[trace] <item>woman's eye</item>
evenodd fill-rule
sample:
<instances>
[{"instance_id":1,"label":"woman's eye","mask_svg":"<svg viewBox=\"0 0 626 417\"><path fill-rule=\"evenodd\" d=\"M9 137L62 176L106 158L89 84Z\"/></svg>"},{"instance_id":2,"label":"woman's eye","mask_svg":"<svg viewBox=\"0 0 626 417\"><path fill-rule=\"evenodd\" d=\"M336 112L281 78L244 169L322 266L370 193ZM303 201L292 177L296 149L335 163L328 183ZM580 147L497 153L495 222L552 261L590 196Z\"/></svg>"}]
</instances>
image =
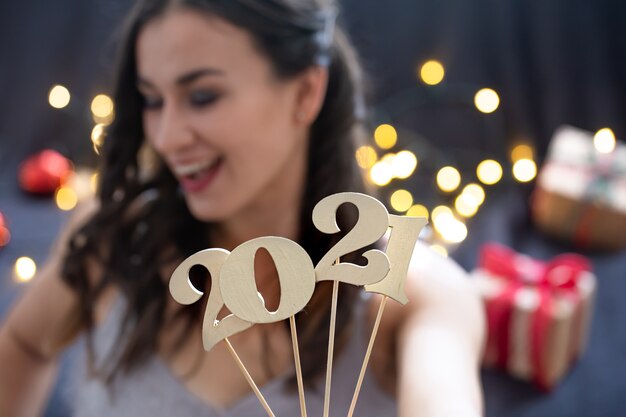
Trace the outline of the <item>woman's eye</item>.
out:
<instances>
[{"instance_id":1,"label":"woman's eye","mask_svg":"<svg viewBox=\"0 0 626 417\"><path fill-rule=\"evenodd\" d=\"M162 101L161 99L157 97L143 96L142 99L143 103L142 104L144 109L157 109L161 107L162 105Z\"/></svg>"},{"instance_id":2,"label":"woman's eye","mask_svg":"<svg viewBox=\"0 0 626 417\"><path fill-rule=\"evenodd\" d=\"M214 103L219 97L219 95L213 92L207 91L196 91L191 93L190 98L190 103L196 107L200 107Z\"/></svg>"}]
</instances>

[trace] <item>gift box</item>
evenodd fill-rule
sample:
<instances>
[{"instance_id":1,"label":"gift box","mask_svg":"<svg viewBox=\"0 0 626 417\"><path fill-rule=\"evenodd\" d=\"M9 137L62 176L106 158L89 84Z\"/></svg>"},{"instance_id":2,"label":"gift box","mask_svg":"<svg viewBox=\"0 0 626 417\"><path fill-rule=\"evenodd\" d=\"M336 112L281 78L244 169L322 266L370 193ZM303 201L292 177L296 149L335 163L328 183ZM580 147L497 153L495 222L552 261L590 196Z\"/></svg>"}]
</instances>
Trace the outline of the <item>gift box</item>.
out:
<instances>
[{"instance_id":1,"label":"gift box","mask_svg":"<svg viewBox=\"0 0 626 417\"><path fill-rule=\"evenodd\" d=\"M573 127L565 126L559 128L553 136L544 165L539 173L531 201L531 211L533 219L538 228L550 235L569 242L584 249L616 250L626 246L626 145L618 143L612 151L604 153L595 148L593 134Z\"/></svg>"},{"instance_id":2,"label":"gift box","mask_svg":"<svg viewBox=\"0 0 626 417\"><path fill-rule=\"evenodd\" d=\"M592 313L596 282L590 263L587 258L574 254L564 254L547 261L540 261L518 253L506 247L495 244L488 244L482 247L478 266L472 273L473 281L482 295L487 315L488 336L483 359L483 365L504 369L513 376L534 382L542 390L551 390L584 351L586 347Z\"/></svg>"}]
</instances>

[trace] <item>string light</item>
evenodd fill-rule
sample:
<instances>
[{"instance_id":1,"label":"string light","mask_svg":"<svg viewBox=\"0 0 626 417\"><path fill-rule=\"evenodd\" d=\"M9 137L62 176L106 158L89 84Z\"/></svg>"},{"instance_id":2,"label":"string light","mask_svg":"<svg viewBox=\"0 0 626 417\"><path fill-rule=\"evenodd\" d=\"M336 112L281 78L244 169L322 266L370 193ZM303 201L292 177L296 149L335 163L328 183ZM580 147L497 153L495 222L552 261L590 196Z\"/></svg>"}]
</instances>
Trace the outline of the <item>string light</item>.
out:
<instances>
[{"instance_id":1,"label":"string light","mask_svg":"<svg viewBox=\"0 0 626 417\"><path fill-rule=\"evenodd\" d=\"M467 236L467 228L464 223L456 219L452 213L444 212L433 218L434 227L444 240L451 243L461 243Z\"/></svg>"},{"instance_id":2,"label":"string light","mask_svg":"<svg viewBox=\"0 0 626 417\"><path fill-rule=\"evenodd\" d=\"M417 217L425 217L427 220L429 217L429 212L427 208L423 205L419 204L414 204L416 205L411 206L406 213L406 216Z\"/></svg>"},{"instance_id":3,"label":"string light","mask_svg":"<svg viewBox=\"0 0 626 417\"><path fill-rule=\"evenodd\" d=\"M380 160L372 167L369 173L370 179L375 185L381 186L385 186L390 183L393 178L393 170L388 160Z\"/></svg>"},{"instance_id":4,"label":"string light","mask_svg":"<svg viewBox=\"0 0 626 417\"><path fill-rule=\"evenodd\" d=\"M535 178L537 173L537 167L534 161L530 159L520 159L514 163L513 168L513 177L520 182L528 182Z\"/></svg>"},{"instance_id":5,"label":"string light","mask_svg":"<svg viewBox=\"0 0 626 417\"><path fill-rule=\"evenodd\" d=\"M104 94L99 94L92 99L91 106L91 111L95 122L98 123L110 124L113 120L114 112L114 104L111 98Z\"/></svg>"},{"instance_id":6,"label":"string light","mask_svg":"<svg viewBox=\"0 0 626 417\"><path fill-rule=\"evenodd\" d=\"M66 211L70 211L77 205L78 201L78 197L75 191L71 188L67 186L63 186L58 188L55 194L55 200L57 205L59 209Z\"/></svg>"},{"instance_id":7,"label":"string light","mask_svg":"<svg viewBox=\"0 0 626 417\"><path fill-rule=\"evenodd\" d=\"M376 150L371 146L367 145L363 145L358 148L355 155L357 162L360 167L364 169L368 169L372 167L377 161L378 157Z\"/></svg>"},{"instance_id":8,"label":"string light","mask_svg":"<svg viewBox=\"0 0 626 417\"><path fill-rule=\"evenodd\" d=\"M436 85L440 83L444 78L445 74L445 70L442 64L435 60L430 60L425 63L421 66L420 73L420 77L425 84L432 85Z\"/></svg>"},{"instance_id":9,"label":"string light","mask_svg":"<svg viewBox=\"0 0 626 417\"><path fill-rule=\"evenodd\" d=\"M613 132L610 128L605 128L598 130L594 136L594 146L596 150L600 153L606 154L611 153L615 149L616 145L616 140L615 136Z\"/></svg>"},{"instance_id":10,"label":"string light","mask_svg":"<svg viewBox=\"0 0 626 417\"><path fill-rule=\"evenodd\" d=\"M484 160L478 165L477 170L477 175L479 180L484 184L488 185L492 185L498 182L502 177L503 170L501 165L497 161L493 160Z\"/></svg>"},{"instance_id":11,"label":"string light","mask_svg":"<svg viewBox=\"0 0 626 417\"><path fill-rule=\"evenodd\" d=\"M103 145L105 137L105 124L101 123L97 123L93 128L91 134L91 140L93 144L94 151L99 155L99 148Z\"/></svg>"},{"instance_id":12,"label":"string light","mask_svg":"<svg viewBox=\"0 0 626 417\"><path fill-rule=\"evenodd\" d=\"M476 108L480 111L484 113L492 113L498 108L500 101L499 97L496 91L489 88L485 88L478 91L474 97L474 101Z\"/></svg>"},{"instance_id":13,"label":"string light","mask_svg":"<svg viewBox=\"0 0 626 417\"><path fill-rule=\"evenodd\" d=\"M441 190L447 192L451 192L457 189L461 181L461 177L459 172L455 167L447 166L440 169L437 174L436 179L438 185Z\"/></svg>"},{"instance_id":14,"label":"string light","mask_svg":"<svg viewBox=\"0 0 626 417\"><path fill-rule=\"evenodd\" d=\"M462 194L467 196L471 196L475 201L476 205L480 206L484 201L485 197L485 193L483 189L480 185L474 183L470 183L463 188Z\"/></svg>"},{"instance_id":15,"label":"string light","mask_svg":"<svg viewBox=\"0 0 626 417\"><path fill-rule=\"evenodd\" d=\"M455 208L458 213L465 218L474 216L477 213L479 206L473 196L465 193L461 193L455 200Z\"/></svg>"},{"instance_id":16,"label":"string light","mask_svg":"<svg viewBox=\"0 0 626 417\"><path fill-rule=\"evenodd\" d=\"M418 162L416 157L411 151L405 150L396 154L391 163L394 177L401 179L405 179L411 176L415 170L417 166Z\"/></svg>"},{"instance_id":17,"label":"string light","mask_svg":"<svg viewBox=\"0 0 626 417\"><path fill-rule=\"evenodd\" d=\"M35 276L37 268L36 264L31 258L27 257L21 257L16 260L14 268L15 274L15 278L17 282L27 282L31 280Z\"/></svg>"},{"instance_id":18,"label":"string light","mask_svg":"<svg viewBox=\"0 0 626 417\"><path fill-rule=\"evenodd\" d=\"M71 188L74 192L78 201L82 201L88 198L90 198L94 195L94 191L92 183L93 179L93 171L89 169L84 168L76 171L73 174L69 179L66 184L67 187ZM68 200L68 204L72 202ZM66 199L68 198L64 197Z\"/></svg>"},{"instance_id":19,"label":"string light","mask_svg":"<svg viewBox=\"0 0 626 417\"><path fill-rule=\"evenodd\" d=\"M65 87L61 85L55 85L50 89L48 99L49 103L53 108L60 109L65 108L70 102L71 97L69 90Z\"/></svg>"},{"instance_id":20,"label":"string light","mask_svg":"<svg viewBox=\"0 0 626 417\"><path fill-rule=\"evenodd\" d=\"M408 191L403 189L401 189L394 192L390 197L390 201L392 208L398 212L406 212L413 204L413 198L412 194Z\"/></svg>"},{"instance_id":21,"label":"string light","mask_svg":"<svg viewBox=\"0 0 626 417\"><path fill-rule=\"evenodd\" d=\"M374 135L375 141L378 146L382 149L389 149L396 145L397 139L397 134L396 129L392 126L388 124L380 124L376 129Z\"/></svg>"},{"instance_id":22,"label":"string light","mask_svg":"<svg viewBox=\"0 0 626 417\"><path fill-rule=\"evenodd\" d=\"M432 218L434 222L439 216L443 215L448 214L452 215L452 211L449 207L441 205L434 208L431 213L431 218Z\"/></svg>"},{"instance_id":23,"label":"string light","mask_svg":"<svg viewBox=\"0 0 626 417\"><path fill-rule=\"evenodd\" d=\"M526 144L518 144L512 149L511 154L511 159L513 163L517 162L518 160L525 159L534 159L534 150L530 145Z\"/></svg>"}]
</instances>

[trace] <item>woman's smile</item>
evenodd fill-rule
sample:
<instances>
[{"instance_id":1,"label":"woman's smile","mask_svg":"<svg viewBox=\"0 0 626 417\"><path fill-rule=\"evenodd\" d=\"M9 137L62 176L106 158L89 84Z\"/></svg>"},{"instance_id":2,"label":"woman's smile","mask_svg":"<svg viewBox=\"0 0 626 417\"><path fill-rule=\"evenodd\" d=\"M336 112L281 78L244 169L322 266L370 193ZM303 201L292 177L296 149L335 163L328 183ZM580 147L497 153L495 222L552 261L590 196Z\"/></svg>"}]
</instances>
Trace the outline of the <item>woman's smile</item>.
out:
<instances>
[{"instance_id":1,"label":"woman's smile","mask_svg":"<svg viewBox=\"0 0 626 417\"><path fill-rule=\"evenodd\" d=\"M223 160L220 156L211 160L191 164L183 165L181 164L172 166L172 170L178 179L181 186L185 192L192 193L200 192L208 188L214 181L219 174L223 165Z\"/></svg>"}]
</instances>

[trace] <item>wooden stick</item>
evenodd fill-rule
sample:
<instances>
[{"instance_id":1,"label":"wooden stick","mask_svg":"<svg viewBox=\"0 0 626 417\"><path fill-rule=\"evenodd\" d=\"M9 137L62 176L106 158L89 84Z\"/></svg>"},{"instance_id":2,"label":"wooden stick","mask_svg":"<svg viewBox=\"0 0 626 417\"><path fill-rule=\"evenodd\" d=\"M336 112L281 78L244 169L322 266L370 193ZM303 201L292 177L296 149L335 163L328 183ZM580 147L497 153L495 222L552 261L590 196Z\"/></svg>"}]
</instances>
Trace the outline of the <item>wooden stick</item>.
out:
<instances>
[{"instance_id":1,"label":"wooden stick","mask_svg":"<svg viewBox=\"0 0 626 417\"><path fill-rule=\"evenodd\" d=\"M270 417L275 417L275 416L259 389L255 383L239 357L233 347L228 338L223 338L233 358L243 374L245 378L256 395L260 402L263 407Z\"/></svg>"},{"instance_id":2,"label":"wooden stick","mask_svg":"<svg viewBox=\"0 0 626 417\"><path fill-rule=\"evenodd\" d=\"M290 323L292 342L294 354L294 359L296 370L297 380L299 392L301 413L301 417L306 417L307 415L305 399L304 392L303 381L300 358L297 333L295 320L295 316L290 316Z\"/></svg>"},{"instance_id":3,"label":"wooden stick","mask_svg":"<svg viewBox=\"0 0 626 417\"><path fill-rule=\"evenodd\" d=\"M334 345L335 328L336 318L336 313L339 281L335 280L333 286L330 325L329 335L328 354L327 364L326 381L323 417L328 417L329 415L330 398L331 380ZM336 263L340 263L338 259Z\"/></svg>"},{"instance_id":4,"label":"wooden stick","mask_svg":"<svg viewBox=\"0 0 626 417\"><path fill-rule=\"evenodd\" d=\"M357 383L348 414L348 417L352 417L354 412L364 377L371 353L377 333L386 302L388 298L387 296L384 296L380 304L375 322L366 353Z\"/></svg>"}]
</instances>

